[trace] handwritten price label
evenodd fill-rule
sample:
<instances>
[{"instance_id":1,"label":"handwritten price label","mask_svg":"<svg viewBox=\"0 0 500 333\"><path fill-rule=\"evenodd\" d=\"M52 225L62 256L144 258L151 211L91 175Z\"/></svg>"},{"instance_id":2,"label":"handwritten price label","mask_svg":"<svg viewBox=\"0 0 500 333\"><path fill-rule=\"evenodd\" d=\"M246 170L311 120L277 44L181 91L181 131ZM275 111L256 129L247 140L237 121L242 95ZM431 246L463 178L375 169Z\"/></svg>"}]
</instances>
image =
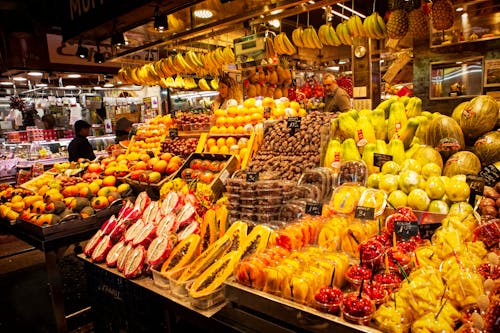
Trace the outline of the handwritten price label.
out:
<instances>
[{"instance_id":1,"label":"handwritten price label","mask_svg":"<svg viewBox=\"0 0 500 333\"><path fill-rule=\"evenodd\" d=\"M323 205L321 203L317 202L308 202L307 204L306 202L305 212L306 214L313 215L321 216L322 214Z\"/></svg>"}]
</instances>

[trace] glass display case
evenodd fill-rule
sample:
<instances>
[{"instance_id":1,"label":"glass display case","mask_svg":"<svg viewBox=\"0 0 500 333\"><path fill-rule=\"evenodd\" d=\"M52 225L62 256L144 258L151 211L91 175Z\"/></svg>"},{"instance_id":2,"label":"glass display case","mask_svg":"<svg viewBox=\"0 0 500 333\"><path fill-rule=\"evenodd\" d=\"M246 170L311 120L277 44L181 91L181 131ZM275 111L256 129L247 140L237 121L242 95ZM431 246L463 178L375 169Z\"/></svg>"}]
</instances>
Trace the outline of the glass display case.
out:
<instances>
[{"instance_id":1,"label":"glass display case","mask_svg":"<svg viewBox=\"0 0 500 333\"><path fill-rule=\"evenodd\" d=\"M463 97L468 98L482 94L483 84L483 57L477 57L466 59L453 61L433 62L430 63L431 82L430 87L430 99L441 99Z\"/></svg>"}]
</instances>

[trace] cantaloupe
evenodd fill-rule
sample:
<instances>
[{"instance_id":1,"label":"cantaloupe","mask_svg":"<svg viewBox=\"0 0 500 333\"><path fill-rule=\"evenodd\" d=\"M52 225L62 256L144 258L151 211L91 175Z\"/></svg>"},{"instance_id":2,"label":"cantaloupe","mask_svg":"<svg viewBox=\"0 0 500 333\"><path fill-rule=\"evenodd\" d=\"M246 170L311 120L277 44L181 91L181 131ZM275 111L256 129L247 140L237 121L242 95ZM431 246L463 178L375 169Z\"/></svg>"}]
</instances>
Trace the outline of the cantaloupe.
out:
<instances>
[{"instance_id":1,"label":"cantaloupe","mask_svg":"<svg viewBox=\"0 0 500 333\"><path fill-rule=\"evenodd\" d=\"M443 175L450 177L461 174L464 175L477 175L481 169L481 163L478 157L474 153L467 151L460 151L451 156L447 161L444 167L443 171Z\"/></svg>"},{"instance_id":2,"label":"cantaloupe","mask_svg":"<svg viewBox=\"0 0 500 333\"><path fill-rule=\"evenodd\" d=\"M429 126L427 136L427 143L438 151L441 155L445 162L450 156L459 151L465 149L464 136L462 130L456 121L451 117L443 115L439 115L432 120Z\"/></svg>"},{"instance_id":3,"label":"cantaloupe","mask_svg":"<svg viewBox=\"0 0 500 333\"><path fill-rule=\"evenodd\" d=\"M483 167L496 162L500 160L500 131L492 131L483 135L475 142L474 147L474 152L479 158Z\"/></svg>"},{"instance_id":4,"label":"cantaloupe","mask_svg":"<svg viewBox=\"0 0 500 333\"><path fill-rule=\"evenodd\" d=\"M478 137L494 128L497 122L499 110L499 107L496 101L492 96L482 95L474 98L463 108L458 123L461 128L466 139L473 139Z\"/></svg>"}]
</instances>

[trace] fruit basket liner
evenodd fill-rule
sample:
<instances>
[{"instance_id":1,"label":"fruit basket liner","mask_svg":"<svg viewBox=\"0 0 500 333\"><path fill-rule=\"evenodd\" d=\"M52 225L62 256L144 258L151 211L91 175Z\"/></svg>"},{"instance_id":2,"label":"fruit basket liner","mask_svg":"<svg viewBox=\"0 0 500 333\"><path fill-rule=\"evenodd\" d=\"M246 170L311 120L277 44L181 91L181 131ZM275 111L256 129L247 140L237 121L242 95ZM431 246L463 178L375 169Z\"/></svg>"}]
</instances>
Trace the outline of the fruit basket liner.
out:
<instances>
[{"instance_id":1,"label":"fruit basket liner","mask_svg":"<svg viewBox=\"0 0 500 333\"><path fill-rule=\"evenodd\" d=\"M250 288L239 283L233 278L231 278L225 282L225 296L228 301L238 305L264 314L268 317L274 318L281 322L287 323L295 327L299 327L305 331L318 332L362 332L378 333L382 332L372 327L353 324L344 321L341 317L321 312L311 307L304 305L264 292Z\"/></svg>"},{"instance_id":2,"label":"fruit basket liner","mask_svg":"<svg viewBox=\"0 0 500 333\"><path fill-rule=\"evenodd\" d=\"M127 290L130 290L125 286L132 284L148 290L180 306L193 311L209 319L228 304L227 301L205 310L199 309L192 306L188 297L184 298L180 298L173 295L171 291L156 285L150 276L142 275L140 277L132 279L126 279L122 273L115 268L107 267L105 263L94 263L82 253L77 255L77 257L85 261L90 266L85 268L91 272L92 276L96 277L101 284L106 282L102 277L110 273L117 278L110 279L108 275L107 280L111 282L103 289L108 290L107 287L111 290L124 290L125 297L130 296L129 302L134 302L134 298L133 295L128 295Z\"/></svg>"},{"instance_id":3,"label":"fruit basket liner","mask_svg":"<svg viewBox=\"0 0 500 333\"><path fill-rule=\"evenodd\" d=\"M108 218L114 214L117 214L122 206L121 204L116 204L104 209L97 211L94 215L87 218L75 218L67 220L57 224L52 225L40 226L24 220L18 219L12 227L23 231L38 237L51 240L68 236L74 234L98 229Z\"/></svg>"},{"instance_id":4,"label":"fruit basket liner","mask_svg":"<svg viewBox=\"0 0 500 333\"><path fill-rule=\"evenodd\" d=\"M133 191L136 195L144 191L154 200L158 200L159 198L161 188L165 183L173 178L173 174L168 176L164 178L157 183L151 184L145 182L141 182L136 180L130 179L130 174L129 174L122 178L122 181L130 185Z\"/></svg>"},{"instance_id":5,"label":"fruit basket liner","mask_svg":"<svg viewBox=\"0 0 500 333\"><path fill-rule=\"evenodd\" d=\"M209 184L212 191L216 199L220 197L225 190L226 182L227 180L236 170L238 162L235 156L231 154L221 154L199 153L192 153L185 161L179 169L173 174L173 178L180 178L183 170L189 167L191 162L195 159L199 159L203 160L206 159L212 161L225 161L226 165L224 169L220 171L211 184Z\"/></svg>"}]
</instances>

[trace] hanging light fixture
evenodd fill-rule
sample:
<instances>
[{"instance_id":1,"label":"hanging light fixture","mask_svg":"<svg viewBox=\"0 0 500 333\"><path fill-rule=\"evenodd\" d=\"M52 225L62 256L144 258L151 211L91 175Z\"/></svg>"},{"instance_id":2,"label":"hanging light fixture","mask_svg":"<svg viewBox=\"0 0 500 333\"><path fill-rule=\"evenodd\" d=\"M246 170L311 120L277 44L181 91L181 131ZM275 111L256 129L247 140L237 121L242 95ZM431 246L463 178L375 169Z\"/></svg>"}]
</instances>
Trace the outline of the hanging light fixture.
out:
<instances>
[{"instance_id":1,"label":"hanging light fixture","mask_svg":"<svg viewBox=\"0 0 500 333\"><path fill-rule=\"evenodd\" d=\"M117 31L116 25L114 22L113 27L113 28L111 40L111 45L114 46L119 47L123 45L125 45L125 38L123 33Z\"/></svg>"},{"instance_id":2,"label":"hanging light fixture","mask_svg":"<svg viewBox=\"0 0 500 333\"><path fill-rule=\"evenodd\" d=\"M104 54L100 52L100 46L98 41L96 44L97 50L95 54L94 55L94 62L100 64L104 62L105 61L104 56Z\"/></svg>"},{"instance_id":3,"label":"hanging light fixture","mask_svg":"<svg viewBox=\"0 0 500 333\"><path fill-rule=\"evenodd\" d=\"M79 58L84 59L88 57L89 53L89 49L85 47L82 46L82 38L80 37L76 54Z\"/></svg>"},{"instance_id":4,"label":"hanging light fixture","mask_svg":"<svg viewBox=\"0 0 500 333\"><path fill-rule=\"evenodd\" d=\"M159 6L156 6L154 13L154 29L159 32L164 32L162 31L168 30L168 23L166 15L160 15L160 11Z\"/></svg>"}]
</instances>

